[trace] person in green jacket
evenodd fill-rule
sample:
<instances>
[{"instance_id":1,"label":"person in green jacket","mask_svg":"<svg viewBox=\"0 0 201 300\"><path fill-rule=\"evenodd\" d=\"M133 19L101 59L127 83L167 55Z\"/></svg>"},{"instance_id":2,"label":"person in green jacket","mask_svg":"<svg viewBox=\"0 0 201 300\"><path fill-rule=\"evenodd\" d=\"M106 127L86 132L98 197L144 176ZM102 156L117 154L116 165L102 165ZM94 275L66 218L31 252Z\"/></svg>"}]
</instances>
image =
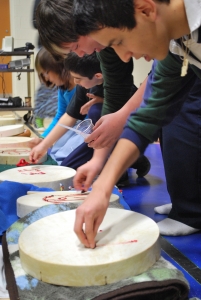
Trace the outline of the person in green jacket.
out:
<instances>
[{"instance_id":1,"label":"person in green jacket","mask_svg":"<svg viewBox=\"0 0 201 300\"><path fill-rule=\"evenodd\" d=\"M144 97L144 101L139 109L130 116L118 143L98 178L94 183L92 192L84 203L77 211L77 217L75 223L75 231L83 244L87 247L93 248L95 244L95 236L99 226L103 219L108 205L108 200L114 183L126 168L137 159L139 155L158 135L161 128L173 119L180 110L196 82L201 76L201 66L200 62L201 56L201 2L193 3L188 0L180 0L176 1L168 0L162 1L128 0L123 2L116 0L107 1L103 0L94 1L82 0L74 0L74 7L75 26L79 35L88 36L98 43L103 46L111 46L123 61L127 61L132 57L138 58L143 57L148 61L155 58L152 69L147 82ZM188 133L194 129L197 134L190 136L188 141L183 140L177 150L181 150L181 144L189 143L188 150L196 149L196 156L191 158L192 170L197 172L195 182L197 197L192 199L190 195L193 189L189 189L185 199L178 198L179 205L174 201L168 218L163 221L161 227L167 234L177 235L193 233L201 229L200 189L199 184L201 167L199 161L199 134L201 126L198 116L186 124ZM85 169L85 180L81 180L84 172L78 170L75 180L75 187L79 188L87 183L87 174ZM195 108L192 103L188 109L188 114L191 108L199 116L199 107ZM182 173L183 186L189 183ZM83 223L88 224L84 234L82 230ZM118 159L119 165L111 168ZM107 175L108 182L103 184ZM183 210L177 212L178 207ZM178 158L179 165L182 165Z\"/></svg>"},{"instance_id":2,"label":"person in green jacket","mask_svg":"<svg viewBox=\"0 0 201 300\"><path fill-rule=\"evenodd\" d=\"M182 36L188 28L186 24L184 2L180 1L176 3L171 1L170 6L167 1L136 1L137 12L136 16L140 18L140 24L142 27L137 26L137 34L136 32L133 0L120 2L114 0L105 2L100 0L95 2L85 1L82 2L74 1L76 10L72 20L72 1L61 1L61 5L65 9L65 13L60 20L61 24L52 24L57 42L53 42L52 37L47 31L42 34L45 40L53 52L57 52L61 55L73 50L80 55L82 52L99 51L107 46L112 46L124 62L128 62L133 55L136 59L142 56L147 60L154 58L163 59L167 54L170 40ZM131 128L130 135L134 136L133 132L132 123L135 123L136 140L135 143L127 143L128 137L120 140L99 178L93 186L92 196L90 195L85 203L77 211L78 216L75 225L75 231L82 242L87 246L94 247L94 239L97 229L103 218L108 204L107 200L110 193L110 189L116 179L122 174L122 170L127 168L128 163L135 161L139 154L146 148L147 144L158 136L161 126L171 121L172 117L171 112L171 107L174 107L175 95L178 96L181 108L183 99L188 96L188 92L195 81L194 75L187 76L183 81L180 77L181 69L181 59L170 56L163 70L160 62L156 62L148 79L148 86L150 86L153 77L159 79L151 86L157 89L153 91L156 99L157 92L161 92L161 102L156 102L153 97L144 97L147 108L143 107L138 110L134 118L132 117L127 124L126 128ZM104 116L101 125L93 132L93 137L103 124L108 124L107 120L110 119L113 124L117 124L115 134L110 134L114 127L111 126L110 132L104 135L103 130L99 136L105 136L109 146L111 146L118 134L120 134L126 119L132 110L136 109L136 104L142 100L146 84L146 80L134 95L121 110L111 116ZM176 228L175 223L171 222L167 225L171 230L173 235L189 234L199 230L200 224L188 226L192 224L178 221L180 232L171 229ZM172 93L167 95L163 94L165 85L160 86L161 75L161 71L167 70L170 65L169 81L167 81L167 86L172 88ZM165 26L162 21L164 13L170 14L171 18L167 17L165 23L171 20L170 24L175 24L179 16L179 28L175 32L175 27ZM89 234L85 236L82 231L82 224L90 212L93 217L89 223L88 230ZM71 27L71 21L74 27L75 17L83 23L83 17L87 26L77 26L78 32L67 32ZM78 186L84 184L86 189L91 183L86 174L85 182L78 180L80 175L78 172L75 183ZM117 165L109 172L104 173L114 156L117 159L112 161L121 161L120 165ZM199 24L199 7L196 7L196 19L190 17L192 29L196 28L195 24ZM103 173L108 175L109 181L103 189L100 183L101 178L104 178ZM65 26L65 34L60 38L57 34L59 25ZM102 7L109 7L113 9L105 11L112 12L109 16L104 12L97 15L97 10L101 12ZM180 85L182 81L183 93L180 98L179 90ZM117 151L122 143L126 145L122 151ZM183 69L183 75L186 70L186 60L184 60ZM172 75L176 69L177 80ZM98 139L89 144L97 145ZM101 192L97 198L96 196L101 187ZM193 9L191 6L190 12L192 16ZM101 168L106 161L102 159L102 164ZM91 203L94 196L97 200ZM163 123L166 113L168 117ZM90 9L95 13L89 14ZM157 75L156 70L159 70L159 76ZM111 21L115 24L106 23ZM173 42L172 47L174 48L175 43ZM105 201L99 202L102 198ZM131 145L135 145L133 150ZM84 11L85 4L87 9ZM101 210L97 213L99 207ZM93 3L93 7L89 6ZM103 20L99 19L103 16ZM195 69L193 65L190 67ZM120 157L124 153L123 158Z\"/></svg>"}]
</instances>

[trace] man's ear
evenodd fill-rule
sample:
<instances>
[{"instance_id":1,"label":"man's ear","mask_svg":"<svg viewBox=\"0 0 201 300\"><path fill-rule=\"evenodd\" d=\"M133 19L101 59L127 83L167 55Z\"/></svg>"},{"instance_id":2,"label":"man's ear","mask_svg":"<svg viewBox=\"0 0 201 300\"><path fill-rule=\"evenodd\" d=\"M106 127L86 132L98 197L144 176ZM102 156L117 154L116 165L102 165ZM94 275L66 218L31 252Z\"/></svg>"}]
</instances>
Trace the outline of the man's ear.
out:
<instances>
[{"instance_id":1,"label":"man's ear","mask_svg":"<svg viewBox=\"0 0 201 300\"><path fill-rule=\"evenodd\" d=\"M96 73L95 75L96 79L103 79L103 77L102 73Z\"/></svg>"},{"instance_id":2,"label":"man's ear","mask_svg":"<svg viewBox=\"0 0 201 300\"><path fill-rule=\"evenodd\" d=\"M139 15L148 20L152 22L154 22L156 20L157 12L157 5L155 1L151 0L134 0L134 1L135 12L136 16Z\"/></svg>"}]
</instances>

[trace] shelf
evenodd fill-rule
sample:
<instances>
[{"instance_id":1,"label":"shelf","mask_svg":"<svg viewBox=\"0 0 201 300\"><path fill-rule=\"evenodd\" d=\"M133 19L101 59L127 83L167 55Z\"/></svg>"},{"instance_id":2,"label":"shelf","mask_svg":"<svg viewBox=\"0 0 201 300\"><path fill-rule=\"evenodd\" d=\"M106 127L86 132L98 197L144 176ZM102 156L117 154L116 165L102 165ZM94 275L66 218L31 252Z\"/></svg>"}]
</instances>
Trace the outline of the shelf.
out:
<instances>
[{"instance_id":1,"label":"shelf","mask_svg":"<svg viewBox=\"0 0 201 300\"><path fill-rule=\"evenodd\" d=\"M30 51L15 51L11 52L4 52L0 53L0 56L29 56L34 54L34 52L32 51L28 52Z\"/></svg>"},{"instance_id":2,"label":"shelf","mask_svg":"<svg viewBox=\"0 0 201 300\"><path fill-rule=\"evenodd\" d=\"M9 73L16 72L18 73L27 72L25 73L29 72L27 73L34 72L34 69L0 69L0 73Z\"/></svg>"},{"instance_id":3,"label":"shelf","mask_svg":"<svg viewBox=\"0 0 201 300\"><path fill-rule=\"evenodd\" d=\"M1 108L0 106L0 112L3 111L32 111L35 109L32 107L28 107L25 106L21 107L13 107Z\"/></svg>"},{"instance_id":4,"label":"shelf","mask_svg":"<svg viewBox=\"0 0 201 300\"><path fill-rule=\"evenodd\" d=\"M0 50L0 57L4 57L21 56L25 56L30 59L30 66L25 66L22 68L16 68L0 69L0 74L5 73L18 73L17 77L18 77L19 80L19 75L22 73L26 73L27 75L27 96L31 97L32 101L34 98L34 62L33 64L34 58L34 51L14 51L10 52L4 51L6 52ZM0 111L14 111L12 112L19 111L31 111L35 110L31 107L25 107L27 106L19 107L9 107L11 106L6 107L0 106Z\"/></svg>"}]
</instances>

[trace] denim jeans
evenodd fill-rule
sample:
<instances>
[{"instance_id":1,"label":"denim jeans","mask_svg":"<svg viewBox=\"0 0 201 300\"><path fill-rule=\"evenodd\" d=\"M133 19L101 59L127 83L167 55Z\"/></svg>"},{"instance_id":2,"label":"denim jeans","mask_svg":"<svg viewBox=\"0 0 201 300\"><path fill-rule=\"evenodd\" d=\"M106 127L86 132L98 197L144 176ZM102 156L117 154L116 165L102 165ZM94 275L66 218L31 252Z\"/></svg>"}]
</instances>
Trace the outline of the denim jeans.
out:
<instances>
[{"instance_id":1,"label":"denim jeans","mask_svg":"<svg viewBox=\"0 0 201 300\"><path fill-rule=\"evenodd\" d=\"M181 109L180 113L176 116L170 124L163 127L162 132L161 145L168 191L172 202L172 209L168 217L195 228L201 229L201 80L197 79Z\"/></svg>"}]
</instances>

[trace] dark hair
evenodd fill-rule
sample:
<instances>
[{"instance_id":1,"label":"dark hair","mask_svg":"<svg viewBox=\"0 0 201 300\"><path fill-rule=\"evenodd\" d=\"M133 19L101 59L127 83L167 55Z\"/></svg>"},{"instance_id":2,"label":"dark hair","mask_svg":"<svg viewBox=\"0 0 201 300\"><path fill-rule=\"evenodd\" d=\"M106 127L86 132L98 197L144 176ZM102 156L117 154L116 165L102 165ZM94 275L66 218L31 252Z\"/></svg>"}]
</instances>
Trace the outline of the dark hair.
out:
<instances>
[{"instance_id":1,"label":"dark hair","mask_svg":"<svg viewBox=\"0 0 201 300\"><path fill-rule=\"evenodd\" d=\"M36 22L37 28L39 32L40 40L42 44L52 55L59 56L59 53L56 52L53 46L55 45L61 47L63 43L68 43L77 42L78 36L74 30L74 21L72 11L73 4L73 0L41 0L37 7L36 14Z\"/></svg>"},{"instance_id":2,"label":"dark hair","mask_svg":"<svg viewBox=\"0 0 201 300\"><path fill-rule=\"evenodd\" d=\"M108 27L132 30L136 25L136 21L134 15L135 14L134 3L135 0L74 0L74 5L73 10L75 31L81 36L85 36L89 34L94 31L97 31L103 28ZM160 2L169 3L171 0L157 0Z\"/></svg>"},{"instance_id":3,"label":"dark hair","mask_svg":"<svg viewBox=\"0 0 201 300\"><path fill-rule=\"evenodd\" d=\"M68 70L78 74L84 77L88 77L91 80L97 72L98 73L102 73L100 66L100 62L98 58L97 57L96 52L90 55L84 55L83 57L79 57L77 54L72 52L71 54L70 52L65 60L65 65Z\"/></svg>"},{"instance_id":4,"label":"dark hair","mask_svg":"<svg viewBox=\"0 0 201 300\"><path fill-rule=\"evenodd\" d=\"M56 61L50 53L43 47L39 50L39 51L36 56L35 63L35 67L38 73L38 74L40 81L44 83L47 87L51 87L51 88L55 85L51 82L46 80L43 72L49 73L47 72L52 71L57 74L64 83L65 84L59 88L66 89L70 88L69 78L70 74L68 69L65 67L64 60L62 61Z\"/></svg>"}]
</instances>

